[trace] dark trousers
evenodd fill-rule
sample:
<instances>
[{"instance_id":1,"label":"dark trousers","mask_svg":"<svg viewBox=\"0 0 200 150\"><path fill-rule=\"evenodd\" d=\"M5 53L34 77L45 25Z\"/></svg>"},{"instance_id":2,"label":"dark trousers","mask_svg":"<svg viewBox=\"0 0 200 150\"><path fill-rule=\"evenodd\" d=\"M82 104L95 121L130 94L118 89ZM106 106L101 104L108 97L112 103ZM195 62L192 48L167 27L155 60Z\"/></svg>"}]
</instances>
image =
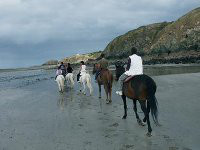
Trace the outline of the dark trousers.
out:
<instances>
[{"instance_id":1,"label":"dark trousers","mask_svg":"<svg viewBox=\"0 0 200 150\"><path fill-rule=\"evenodd\" d=\"M80 75L81 77L80 73L80 71L77 75L77 81L81 80L80 79Z\"/></svg>"},{"instance_id":2,"label":"dark trousers","mask_svg":"<svg viewBox=\"0 0 200 150\"><path fill-rule=\"evenodd\" d=\"M101 72L101 70L97 70L95 75L95 79L96 81Z\"/></svg>"},{"instance_id":3,"label":"dark trousers","mask_svg":"<svg viewBox=\"0 0 200 150\"><path fill-rule=\"evenodd\" d=\"M66 71L64 70L62 70L62 74L65 78L66 75Z\"/></svg>"}]
</instances>

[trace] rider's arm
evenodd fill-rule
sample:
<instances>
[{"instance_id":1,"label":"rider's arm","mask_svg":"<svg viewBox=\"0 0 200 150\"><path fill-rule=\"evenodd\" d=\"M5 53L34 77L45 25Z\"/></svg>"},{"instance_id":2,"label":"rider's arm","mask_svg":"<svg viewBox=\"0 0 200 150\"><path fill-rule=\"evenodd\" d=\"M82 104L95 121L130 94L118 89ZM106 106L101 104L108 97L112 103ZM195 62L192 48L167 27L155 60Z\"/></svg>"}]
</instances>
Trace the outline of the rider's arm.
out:
<instances>
[{"instance_id":1,"label":"rider's arm","mask_svg":"<svg viewBox=\"0 0 200 150\"><path fill-rule=\"evenodd\" d=\"M126 69L127 70L131 69L130 68L131 63L131 59L129 57Z\"/></svg>"}]
</instances>

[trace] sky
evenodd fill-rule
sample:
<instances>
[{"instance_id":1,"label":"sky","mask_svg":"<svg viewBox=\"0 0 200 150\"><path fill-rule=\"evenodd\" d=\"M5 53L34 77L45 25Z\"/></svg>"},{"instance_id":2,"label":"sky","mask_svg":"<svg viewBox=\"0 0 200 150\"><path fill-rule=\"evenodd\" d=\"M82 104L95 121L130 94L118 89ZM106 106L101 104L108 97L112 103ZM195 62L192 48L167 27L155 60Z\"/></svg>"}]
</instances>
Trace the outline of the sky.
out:
<instances>
[{"instance_id":1,"label":"sky","mask_svg":"<svg viewBox=\"0 0 200 150\"><path fill-rule=\"evenodd\" d=\"M158 22L169 21L174 21L191 10L200 6L200 0L0 0L0 68L13 68L40 65L49 60L55 59L59 60L66 57L76 54L92 52L102 50L106 47L109 42L116 37L140 26Z\"/></svg>"}]
</instances>

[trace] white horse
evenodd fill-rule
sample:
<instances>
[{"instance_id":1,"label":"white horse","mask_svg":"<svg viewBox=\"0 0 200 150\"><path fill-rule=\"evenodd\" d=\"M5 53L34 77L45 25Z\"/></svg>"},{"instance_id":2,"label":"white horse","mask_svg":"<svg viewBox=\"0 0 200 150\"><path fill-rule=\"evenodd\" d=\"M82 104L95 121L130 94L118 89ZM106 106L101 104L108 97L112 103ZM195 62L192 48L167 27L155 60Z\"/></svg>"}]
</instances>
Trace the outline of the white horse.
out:
<instances>
[{"instance_id":1,"label":"white horse","mask_svg":"<svg viewBox=\"0 0 200 150\"><path fill-rule=\"evenodd\" d=\"M74 80L73 73L68 73L65 78L67 82L70 86L72 89L74 85Z\"/></svg>"},{"instance_id":2,"label":"white horse","mask_svg":"<svg viewBox=\"0 0 200 150\"><path fill-rule=\"evenodd\" d=\"M85 89L86 91L86 84L89 89L90 95L92 95L93 89L91 83L91 78L90 74L86 73L83 73L80 78L80 91L84 94L86 95ZM82 88L83 85L83 90Z\"/></svg>"},{"instance_id":3,"label":"white horse","mask_svg":"<svg viewBox=\"0 0 200 150\"><path fill-rule=\"evenodd\" d=\"M64 87L65 79L63 75L59 75L56 77L56 81L58 85L59 91L60 92L64 92Z\"/></svg>"}]
</instances>

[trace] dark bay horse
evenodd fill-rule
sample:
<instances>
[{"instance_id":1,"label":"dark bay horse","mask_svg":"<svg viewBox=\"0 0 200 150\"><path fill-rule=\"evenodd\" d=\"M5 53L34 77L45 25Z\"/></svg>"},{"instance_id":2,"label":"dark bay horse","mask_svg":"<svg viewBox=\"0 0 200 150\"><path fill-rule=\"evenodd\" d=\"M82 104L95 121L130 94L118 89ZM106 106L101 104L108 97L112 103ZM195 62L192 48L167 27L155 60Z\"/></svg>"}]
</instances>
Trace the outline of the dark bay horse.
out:
<instances>
[{"instance_id":1,"label":"dark bay horse","mask_svg":"<svg viewBox=\"0 0 200 150\"><path fill-rule=\"evenodd\" d=\"M127 115L127 110L126 97L127 97L134 101L133 102L134 107L133 107L136 117L137 121L139 125L144 126L144 124L143 122L147 122L148 128L148 133L145 135L150 136L151 136L152 129L150 123L149 114L151 110L152 117L157 126L158 124L159 126L158 119L158 105L157 100L155 96L156 91L157 87L156 84L152 78L148 76L143 74L144 75L137 75L124 82L122 93L123 91L123 95L120 97L122 97L124 106L124 114L123 119L126 119ZM136 102L139 101L141 108L144 113L144 117L143 121L139 118L139 116L137 112L137 106ZM119 72L116 77L116 79L119 79ZM119 71L119 69L115 72Z\"/></svg>"},{"instance_id":2,"label":"dark bay horse","mask_svg":"<svg viewBox=\"0 0 200 150\"><path fill-rule=\"evenodd\" d=\"M105 69L101 70L101 71L97 78L97 82L99 87L99 98L101 98L101 85L103 85L105 90L106 95L107 99L106 97L106 103L108 104L112 102L112 91L113 77L112 73L108 69ZM100 71L100 65L98 64L94 64L93 73L94 75L99 69Z\"/></svg>"}]
</instances>

